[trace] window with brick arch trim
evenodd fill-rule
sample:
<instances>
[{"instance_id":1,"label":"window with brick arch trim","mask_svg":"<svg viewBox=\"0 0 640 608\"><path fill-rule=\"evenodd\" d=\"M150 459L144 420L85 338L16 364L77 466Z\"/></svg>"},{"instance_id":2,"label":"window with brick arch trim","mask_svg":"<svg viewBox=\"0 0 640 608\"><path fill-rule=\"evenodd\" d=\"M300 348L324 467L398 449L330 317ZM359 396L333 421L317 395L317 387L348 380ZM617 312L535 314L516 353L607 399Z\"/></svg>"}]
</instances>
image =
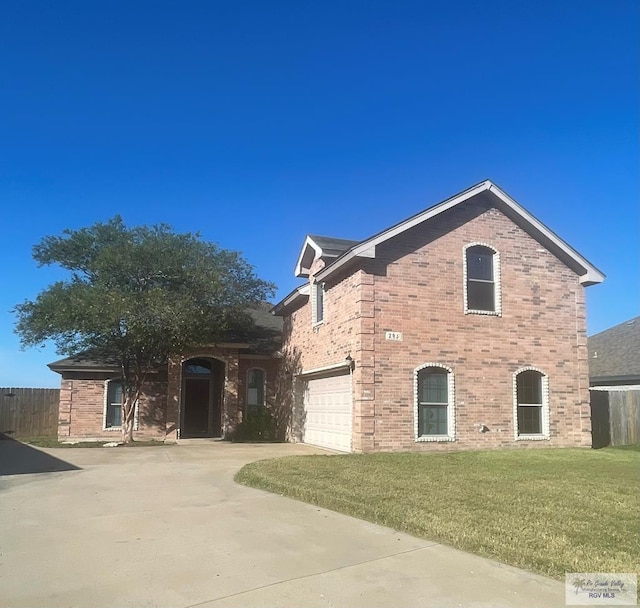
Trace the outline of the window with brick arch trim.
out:
<instances>
[{"instance_id":1,"label":"window with brick arch trim","mask_svg":"<svg viewBox=\"0 0 640 608\"><path fill-rule=\"evenodd\" d=\"M261 368L252 368L247 371L247 386L246 409L247 416L257 413L260 409L265 407L266 403L265 397L266 377L266 372Z\"/></svg>"},{"instance_id":2,"label":"window with brick arch trim","mask_svg":"<svg viewBox=\"0 0 640 608\"><path fill-rule=\"evenodd\" d=\"M415 370L415 429L417 441L449 441L455 438L454 394L453 371L448 367L438 364L425 364Z\"/></svg>"},{"instance_id":3,"label":"window with brick arch trim","mask_svg":"<svg viewBox=\"0 0 640 608\"><path fill-rule=\"evenodd\" d=\"M549 414L548 381L547 376L540 370L533 368L525 368L515 373L514 399L516 432L516 439L544 439L549 438Z\"/></svg>"},{"instance_id":4,"label":"window with brick arch trim","mask_svg":"<svg viewBox=\"0 0 640 608\"><path fill-rule=\"evenodd\" d=\"M464 257L465 282L464 286L465 296L465 313L500 315L501 311L499 253L487 244L475 243L466 246Z\"/></svg>"}]
</instances>

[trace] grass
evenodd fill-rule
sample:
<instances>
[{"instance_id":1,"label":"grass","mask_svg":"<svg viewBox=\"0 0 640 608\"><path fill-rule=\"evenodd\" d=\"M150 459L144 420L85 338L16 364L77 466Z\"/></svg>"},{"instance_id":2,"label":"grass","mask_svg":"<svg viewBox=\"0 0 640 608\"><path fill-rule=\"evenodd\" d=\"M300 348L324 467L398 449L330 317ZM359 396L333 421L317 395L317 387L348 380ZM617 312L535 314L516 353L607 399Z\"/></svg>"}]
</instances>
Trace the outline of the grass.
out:
<instances>
[{"instance_id":1,"label":"grass","mask_svg":"<svg viewBox=\"0 0 640 608\"><path fill-rule=\"evenodd\" d=\"M29 445L46 448L86 448L103 447L105 443L109 443L113 441L122 441L120 436L109 441L105 440L101 441L92 441L72 443L65 443L58 441L57 437L17 437L16 440ZM161 441L151 440L140 441L136 440L134 443L127 446L121 445L117 447L138 447L161 446L169 445Z\"/></svg>"},{"instance_id":2,"label":"grass","mask_svg":"<svg viewBox=\"0 0 640 608\"><path fill-rule=\"evenodd\" d=\"M290 457L256 462L245 466L235 477L241 483L298 499L555 578L563 579L566 572L638 572L640 516L639 486L640 454L637 450L608 448L600 450L558 449L516 450L438 454L382 454Z\"/></svg>"}]
</instances>

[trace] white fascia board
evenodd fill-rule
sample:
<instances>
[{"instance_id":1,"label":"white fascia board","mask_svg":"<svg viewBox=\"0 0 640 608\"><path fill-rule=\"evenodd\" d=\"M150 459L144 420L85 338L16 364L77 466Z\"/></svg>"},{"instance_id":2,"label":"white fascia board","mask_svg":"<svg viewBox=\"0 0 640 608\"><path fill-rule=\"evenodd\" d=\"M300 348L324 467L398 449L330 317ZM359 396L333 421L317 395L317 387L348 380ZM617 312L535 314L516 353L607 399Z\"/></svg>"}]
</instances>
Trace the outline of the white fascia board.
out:
<instances>
[{"instance_id":1,"label":"white fascia board","mask_svg":"<svg viewBox=\"0 0 640 608\"><path fill-rule=\"evenodd\" d=\"M354 247L316 275L317 280L323 280L356 257L375 258L375 250L376 246L449 209L488 189L493 184L487 180L461 193L378 234Z\"/></svg>"},{"instance_id":2,"label":"white fascia board","mask_svg":"<svg viewBox=\"0 0 640 608\"><path fill-rule=\"evenodd\" d=\"M370 246L370 247L366 249L359 252L358 257L361 257L374 259L376 256L376 250L375 246Z\"/></svg>"},{"instance_id":3,"label":"white fascia board","mask_svg":"<svg viewBox=\"0 0 640 608\"><path fill-rule=\"evenodd\" d=\"M322 257L322 250L313 240L309 235L307 235L300 253L295 269L295 277L307 278L309 275L308 271L303 270L302 266L302 262L305 254L308 248L311 248L315 253L315 258Z\"/></svg>"},{"instance_id":4,"label":"white fascia board","mask_svg":"<svg viewBox=\"0 0 640 608\"><path fill-rule=\"evenodd\" d=\"M317 280L325 280L333 273L356 257L375 257L375 250L376 246L462 203L483 192L490 192L500 201L514 212L537 236L541 236L556 247L585 271L580 277L580 283L586 286L602 282L606 276L583 257L488 179L463 192L432 207L376 235L354 247L325 268L316 275Z\"/></svg>"},{"instance_id":5,"label":"white fascia board","mask_svg":"<svg viewBox=\"0 0 640 608\"><path fill-rule=\"evenodd\" d=\"M585 270L584 274L580 275L580 283L588 285L600 283L604 281L605 275L589 262L575 250L532 215L507 194L494 184L490 183L488 190L495 196L516 213L537 233L549 241L569 258Z\"/></svg>"},{"instance_id":6,"label":"white fascia board","mask_svg":"<svg viewBox=\"0 0 640 608\"><path fill-rule=\"evenodd\" d=\"M350 368L352 364L351 361L346 361L321 367L307 370L304 370L295 376L302 377L327 373L333 371L341 370Z\"/></svg>"},{"instance_id":7,"label":"white fascia board","mask_svg":"<svg viewBox=\"0 0 640 608\"><path fill-rule=\"evenodd\" d=\"M275 315L279 310L293 303L298 299L304 297L309 297L310 293L310 286L307 282L306 284L300 286L294 290L289 294L280 302L273 307L270 312Z\"/></svg>"}]
</instances>

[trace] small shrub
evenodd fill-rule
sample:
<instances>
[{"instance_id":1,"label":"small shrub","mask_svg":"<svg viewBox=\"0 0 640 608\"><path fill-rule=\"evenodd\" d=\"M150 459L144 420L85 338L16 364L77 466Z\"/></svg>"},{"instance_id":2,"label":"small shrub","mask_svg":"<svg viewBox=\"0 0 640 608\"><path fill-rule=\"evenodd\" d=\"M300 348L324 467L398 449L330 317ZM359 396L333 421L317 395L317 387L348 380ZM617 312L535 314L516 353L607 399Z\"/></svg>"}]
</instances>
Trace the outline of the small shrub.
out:
<instances>
[{"instance_id":1,"label":"small shrub","mask_svg":"<svg viewBox=\"0 0 640 608\"><path fill-rule=\"evenodd\" d=\"M276 422L274 417L267 407L260 407L248 414L245 420L238 425L232 436L232 441L277 441L276 432Z\"/></svg>"}]
</instances>

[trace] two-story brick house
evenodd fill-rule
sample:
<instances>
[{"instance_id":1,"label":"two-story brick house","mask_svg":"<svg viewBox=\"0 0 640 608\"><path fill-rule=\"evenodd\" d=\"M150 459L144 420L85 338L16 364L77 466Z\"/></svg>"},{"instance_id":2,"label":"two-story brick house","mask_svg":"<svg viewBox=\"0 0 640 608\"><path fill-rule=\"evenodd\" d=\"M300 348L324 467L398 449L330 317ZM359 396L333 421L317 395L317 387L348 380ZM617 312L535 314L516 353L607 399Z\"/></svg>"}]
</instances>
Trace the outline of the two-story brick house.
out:
<instances>
[{"instance_id":1,"label":"two-story brick house","mask_svg":"<svg viewBox=\"0 0 640 608\"><path fill-rule=\"evenodd\" d=\"M604 281L602 273L489 180L485 181L361 242L308 235L304 243L294 272L306 281L274 307L273 312L284 319L283 352L296 374L292 438L342 451L430 450L516 446L591 446L584 287Z\"/></svg>"}]
</instances>

